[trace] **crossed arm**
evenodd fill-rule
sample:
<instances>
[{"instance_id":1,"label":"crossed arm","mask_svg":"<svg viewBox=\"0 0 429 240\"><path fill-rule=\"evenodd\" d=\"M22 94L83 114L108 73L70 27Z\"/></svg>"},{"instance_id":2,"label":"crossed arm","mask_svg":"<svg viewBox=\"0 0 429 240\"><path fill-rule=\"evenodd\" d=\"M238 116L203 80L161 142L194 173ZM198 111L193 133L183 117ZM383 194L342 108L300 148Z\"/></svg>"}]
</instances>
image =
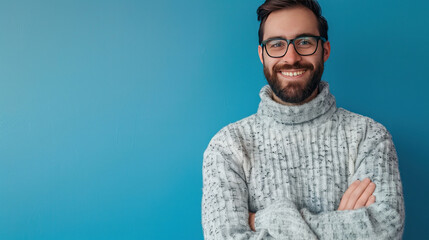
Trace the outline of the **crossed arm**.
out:
<instances>
[{"instance_id":1,"label":"crossed arm","mask_svg":"<svg viewBox=\"0 0 429 240\"><path fill-rule=\"evenodd\" d=\"M232 140L228 137L228 133L222 133L213 139L204 154L203 175L202 221L205 239L251 239L255 240L270 239L401 239L404 225L405 216L402 189L396 152L390 134L378 128L367 132L378 132L364 140L355 163L355 172L350 179L366 179L361 182L357 181L353 182L344 194L337 210L318 213L313 213L306 208L298 209L293 202L287 199L280 200L255 213L249 213L248 202L249 194L243 168L236 150L231 149Z\"/></svg>"},{"instance_id":2,"label":"crossed arm","mask_svg":"<svg viewBox=\"0 0 429 240\"><path fill-rule=\"evenodd\" d=\"M376 196L372 195L374 191L376 186L369 178L365 178L363 181L357 180L351 184L344 194L342 198L339 206L338 211L349 210L355 210L363 207L367 207L375 202ZM249 225L252 231L256 231L255 228L255 213L249 212Z\"/></svg>"}]
</instances>

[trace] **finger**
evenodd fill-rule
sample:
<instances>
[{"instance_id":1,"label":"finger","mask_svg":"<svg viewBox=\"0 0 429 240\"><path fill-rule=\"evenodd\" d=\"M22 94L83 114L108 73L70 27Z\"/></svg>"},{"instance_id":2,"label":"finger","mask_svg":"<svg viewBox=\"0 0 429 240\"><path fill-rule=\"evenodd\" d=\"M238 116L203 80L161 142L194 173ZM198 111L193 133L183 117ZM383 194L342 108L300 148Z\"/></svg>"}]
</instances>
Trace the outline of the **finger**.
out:
<instances>
[{"instance_id":1,"label":"finger","mask_svg":"<svg viewBox=\"0 0 429 240\"><path fill-rule=\"evenodd\" d=\"M352 183L343 195L342 199L341 200L340 205L338 209L339 210L345 210L345 208L347 204L349 198L352 192L359 186L360 182L360 180L357 180Z\"/></svg>"},{"instance_id":2,"label":"finger","mask_svg":"<svg viewBox=\"0 0 429 240\"><path fill-rule=\"evenodd\" d=\"M352 183L343 195L342 199L341 200L340 205L338 209L339 210L344 210L347 204L350 194L359 186L360 182L360 180L357 180Z\"/></svg>"},{"instance_id":3,"label":"finger","mask_svg":"<svg viewBox=\"0 0 429 240\"><path fill-rule=\"evenodd\" d=\"M374 191L376 186L375 185L373 182L371 182L364 191L357 201L353 209L358 209L365 206L365 205L368 201L370 196L372 195Z\"/></svg>"},{"instance_id":4,"label":"finger","mask_svg":"<svg viewBox=\"0 0 429 240\"><path fill-rule=\"evenodd\" d=\"M351 194L346 205L345 209L348 210L352 210L356 203L359 198L367 187L371 181L370 182L369 178L365 178L359 185Z\"/></svg>"},{"instance_id":5,"label":"finger","mask_svg":"<svg viewBox=\"0 0 429 240\"><path fill-rule=\"evenodd\" d=\"M254 221L255 213L253 213L249 212L249 226L253 232L254 231L255 231Z\"/></svg>"},{"instance_id":6,"label":"finger","mask_svg":"<svg viewBox=\"0 0 429 240\"><path fill-rule=\"evenodd\" d=\"M373 194L372 197L371 195L367 202L365 206L366 207L367 207L372 204L375 203L376 198Z\"/></svg>"}]
</instances>

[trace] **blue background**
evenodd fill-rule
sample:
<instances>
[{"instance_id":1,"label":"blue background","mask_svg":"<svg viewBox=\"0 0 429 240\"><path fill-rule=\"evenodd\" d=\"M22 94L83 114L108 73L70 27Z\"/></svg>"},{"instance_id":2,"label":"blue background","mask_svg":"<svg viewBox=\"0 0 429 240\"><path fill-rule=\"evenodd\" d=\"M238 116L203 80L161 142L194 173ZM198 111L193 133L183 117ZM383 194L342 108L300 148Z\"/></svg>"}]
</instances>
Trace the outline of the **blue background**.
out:
<instances>
[{"instance_id":1,"label":"blue background","mask_svg":"<svg viewBox=\"0 0 429 240\"><path fill-rule=\"evenodd\" d=\"M0 239L202 239L201 209L203 153L213 135L224 126L255 113L259 102L259 89L266 84L257 53L257 30L256 9L264 1L210 1L206 0L124 1L0 1ZM326 65L323 79L329 82L338 106L371 117L386 126L393 136L397 149L406 205L406 223L404 239L414 239L429 235L428 182L428 157L429 115L428 78L429 32L427 25L428 1L379 1L365 0L353 1L321 0L320 4L328 21L332 53Z\"/></svg>"}]
</instances>

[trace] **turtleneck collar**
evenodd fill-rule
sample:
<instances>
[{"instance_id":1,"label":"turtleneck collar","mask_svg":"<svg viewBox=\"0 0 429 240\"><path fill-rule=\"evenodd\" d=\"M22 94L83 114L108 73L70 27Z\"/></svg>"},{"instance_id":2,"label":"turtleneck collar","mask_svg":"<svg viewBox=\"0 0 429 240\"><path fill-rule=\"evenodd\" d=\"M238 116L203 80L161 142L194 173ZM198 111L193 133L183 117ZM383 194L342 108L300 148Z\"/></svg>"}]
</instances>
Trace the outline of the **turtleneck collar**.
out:
<instances>
[{"instance_id":1,"label":"turtleneck collar","mask_svg":"<svg viewBox=\"0 0 429 240\"><path fill-rule=\"evenodd\" d=\"M273 92L270 86L266 85L261 89L259 94L261 99L257 113L259 116L271 118L277 122L288 125L303 124L308 122L316 124L324 122L328 118L336 111L336 104L335 97L329 92L329 84L322 80L319 85L319 92L317 96L309 102L301 105L291 106L281 104L273 100Z\"/></svg>"}]
</instances>

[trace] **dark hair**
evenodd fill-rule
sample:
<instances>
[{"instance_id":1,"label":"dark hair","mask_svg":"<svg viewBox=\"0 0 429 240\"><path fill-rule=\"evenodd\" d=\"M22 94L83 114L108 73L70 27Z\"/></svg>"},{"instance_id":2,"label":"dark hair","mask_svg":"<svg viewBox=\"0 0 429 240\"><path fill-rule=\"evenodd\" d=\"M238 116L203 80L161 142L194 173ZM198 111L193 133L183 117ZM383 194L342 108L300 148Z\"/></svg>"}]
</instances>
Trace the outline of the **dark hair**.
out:
<instances>
[{"instance_id":1,"label":"dark hair","mask_svg":"<svg viewBox=\"0 0 429 240\"><path fill-rule=\"evenodd\" d=\"M258 33L259 35L259 45L263 41L264 27L265 22L268 17L268 15L274 11L283 9L287 8L291 8L299 6L305 7L309 9L314 13L318 20L318 27L320 35L321 36L328 40L328 25L327 21L321 14L321 10L320 6L316 0L267 0L257 9L258 21L260 21L260 25Z\"/></svg>"}]
</instances>

